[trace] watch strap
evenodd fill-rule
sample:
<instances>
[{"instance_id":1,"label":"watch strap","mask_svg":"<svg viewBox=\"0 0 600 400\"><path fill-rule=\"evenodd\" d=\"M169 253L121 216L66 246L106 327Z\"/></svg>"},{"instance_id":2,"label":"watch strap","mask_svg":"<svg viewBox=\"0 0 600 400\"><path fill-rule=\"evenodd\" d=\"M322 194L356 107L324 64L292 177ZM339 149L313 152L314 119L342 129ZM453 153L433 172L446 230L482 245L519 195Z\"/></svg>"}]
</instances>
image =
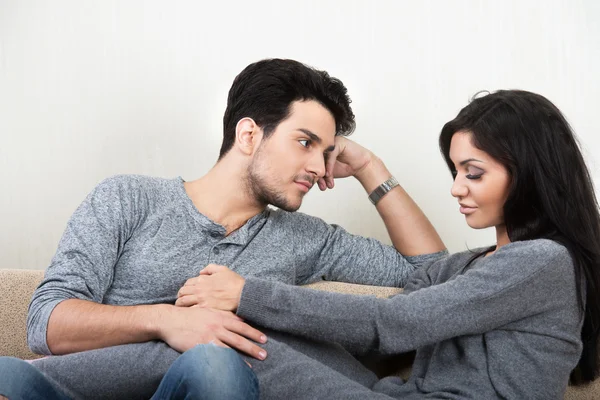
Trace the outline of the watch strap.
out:
<instances>
[{"instance_id":1,"label":"watch strap","mask_svg":"<svg viewBox=\"0 0 600 400\"><path fill-rule=\"evenodd\" d=\"M395 177L392 176L384 182L371 192L369 196L369 200L375 205L377 204L379 200L393 188L399 185L399 184Z\"/></svg>"}]
</instances>

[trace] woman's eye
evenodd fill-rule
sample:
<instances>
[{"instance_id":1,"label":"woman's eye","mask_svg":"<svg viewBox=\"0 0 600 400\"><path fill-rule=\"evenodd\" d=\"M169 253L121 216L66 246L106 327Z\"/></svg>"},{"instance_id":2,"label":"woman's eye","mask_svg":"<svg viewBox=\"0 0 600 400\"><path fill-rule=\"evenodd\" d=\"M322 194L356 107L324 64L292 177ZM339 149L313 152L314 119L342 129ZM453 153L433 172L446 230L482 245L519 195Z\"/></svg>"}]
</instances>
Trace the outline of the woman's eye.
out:
<instances>
[{"instance_id":1,"label":"woman's eye","mask_svg":"<svg viewBox=\"0 0 600 400\"><path fill-rule=\"evenodd\" d=\"M471 174L467 174L465 177L468 179L474 180L479 179L481 178L482 174L475 175Z\"/></svg>"},{"instance_id":2,"label":"woman's eye","mask_svg":"<svg viewBox=\"0 0 600 400\"><path fill-rule=\"evenodd\" d=\"M304 147L309 147L310 143L310 140L300 140L299 143Z\"/></svg>"},{"instance_id":3,"label":"woman's eye","mask_svg":"<svg viewBox=\"0 0 600 400\"><path fill-rule=\"evenodd\" d=\"M478 179L486 172L481 169L476 167L470 166L467 171L466 179Z\"/></svg>"}]
</instances>

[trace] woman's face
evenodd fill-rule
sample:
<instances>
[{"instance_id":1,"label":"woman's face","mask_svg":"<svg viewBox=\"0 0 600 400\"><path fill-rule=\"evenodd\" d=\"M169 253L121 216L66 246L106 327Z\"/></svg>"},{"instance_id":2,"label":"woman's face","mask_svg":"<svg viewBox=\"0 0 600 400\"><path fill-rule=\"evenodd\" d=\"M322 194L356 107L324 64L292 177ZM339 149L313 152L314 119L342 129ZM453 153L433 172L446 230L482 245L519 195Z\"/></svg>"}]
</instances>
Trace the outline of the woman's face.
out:
<instances>
[{"instance_id":1,"label":"woman's face","mask_svg":"<svg viewBox=\"0 0 600 400\"><path fill-rule=\"evenodd\" d=\"M494 227L505 232L503 208L508 195L510 180L508 172L504 166L492 158L488 154L472 145L470 132L460 131L453 135L450 148L450 157L455 167L455 179L450 193L458 200L460 206L459 211L465 215L467 224L475 229Z\"/></svg>"}]
</instances>

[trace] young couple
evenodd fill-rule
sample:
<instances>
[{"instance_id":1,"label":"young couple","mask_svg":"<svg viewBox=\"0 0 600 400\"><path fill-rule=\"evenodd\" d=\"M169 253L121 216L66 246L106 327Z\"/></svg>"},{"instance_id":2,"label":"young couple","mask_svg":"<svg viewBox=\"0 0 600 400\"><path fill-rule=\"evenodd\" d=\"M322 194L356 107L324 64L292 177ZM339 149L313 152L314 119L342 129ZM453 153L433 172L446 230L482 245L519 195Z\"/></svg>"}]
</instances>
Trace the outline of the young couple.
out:
<instances>
[{"instance_id":1,"label":"young couple","mask_svg":"<svg viewBox=\"0 0 600 400\"><path fill-rule=\"evenodd\" d=\"M591 180L573 133L560 111L545 97L521 90L498 91L473 100L442 128L438 144L454 181L451 192L471 228L496 228L496 243L490 247L449 255L434 228L376 155L346 138L355 126L347 90L339 80L293 60L271 59L251 64L236 77L230 90L224 118L224 139L217 164L197 181L129 176L112 177L99 184L73 214L43 281L33 296L28 315L28 342L33 351L51 356L30 362L0 357L0 398L55 399L133 398L174 399L373 399L562 398L568 383L586 383L597 377L597 344L600 325L600 218ZM315 183L321 190L332 189L335 179L351 176L360 182L386 224L393 246L347 233L341 228L297 212L304 196ZM416 358L408 382L396 377L379 379L352 356L364 353L396 354L416 349ZM323 279L405 288L402 294L386 299L321 292L297 286Z\"/></svg>"}]
</instances>

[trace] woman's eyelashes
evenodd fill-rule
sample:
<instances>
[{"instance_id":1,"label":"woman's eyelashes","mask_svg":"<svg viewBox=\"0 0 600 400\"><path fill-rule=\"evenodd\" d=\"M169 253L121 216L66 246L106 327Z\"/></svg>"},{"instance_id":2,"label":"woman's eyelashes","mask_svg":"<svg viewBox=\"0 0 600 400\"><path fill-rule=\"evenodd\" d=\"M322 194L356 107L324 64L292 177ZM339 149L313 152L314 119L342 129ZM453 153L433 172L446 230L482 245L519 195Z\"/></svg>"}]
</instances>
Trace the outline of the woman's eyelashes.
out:
<instances>
[{"instance_id":1,"label":"woman's eyelashes","mask_svg":"<svg viewBox=\"0 0 600 400\"><path fill-rule=\"evenodd\" d=\"M485 172L485 171L479 168L471 166L469 166L466 171L465 177L468 179L473 180L480 179ZM457 170L453 170L451 171L453 179L455 180L458 175L459 174Z\"/></svg>"},{"instance_id":2,"label":"woman's eyelashes","mask_svg":"<svg viewBox=\"0 0 600 400\"><path fill-rule=\"evenodd\" d=\"M473 166L469 166L467 169L467 173L466 178L469 179L473 180L480 179L484 173L485 171L479 168Z\"/></svg>"},{"instance_id":3,"label":"woman's eyelashes","mask_svg":"<svg viewBox=\"0 0 600 400\"><path fill-rule=\"evenodd\" d=\"M476 175L468 174L467 173L466 178L472 180L480 179L482 175L483 174Z\"/></svg>"}]
</instances>

